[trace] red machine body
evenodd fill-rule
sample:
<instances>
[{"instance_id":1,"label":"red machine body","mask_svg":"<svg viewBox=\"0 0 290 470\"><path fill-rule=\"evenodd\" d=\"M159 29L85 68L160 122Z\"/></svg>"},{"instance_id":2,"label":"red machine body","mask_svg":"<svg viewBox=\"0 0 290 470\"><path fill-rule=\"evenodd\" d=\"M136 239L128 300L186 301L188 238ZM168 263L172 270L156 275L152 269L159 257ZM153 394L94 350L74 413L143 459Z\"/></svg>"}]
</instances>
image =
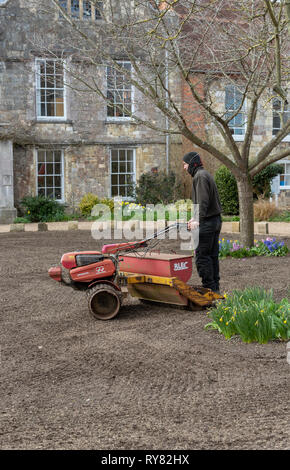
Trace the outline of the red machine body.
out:
<instances>
[{"instance_id":1,"label":"red machine body","mask_svg":"<svg viewBox=\"0 0 290 470\"><path fill-rule=\"evenodd\" d=\"M163 277L176 277L186 283L190 278L192 274L192 256L185 255L156 253L152 252L147 254L139 252L137 256L133 254L129 254L123 255L119 263L119 270L125 272L151 275Z\"/></svg>"},{"instance_id":2,"label":"red machine body","mask_svg":"<svg viewBox=\"0 0 290 470\"><path fill-rule=\"evenodd\" d=\"M116 270L115 265L111 259L103 259L105 260L89 265L75 268L70 270L70 275L72 280L78 282L89 282L94 280L106 278L111 277L115 274Z\"/></svg>"}]
</instances>

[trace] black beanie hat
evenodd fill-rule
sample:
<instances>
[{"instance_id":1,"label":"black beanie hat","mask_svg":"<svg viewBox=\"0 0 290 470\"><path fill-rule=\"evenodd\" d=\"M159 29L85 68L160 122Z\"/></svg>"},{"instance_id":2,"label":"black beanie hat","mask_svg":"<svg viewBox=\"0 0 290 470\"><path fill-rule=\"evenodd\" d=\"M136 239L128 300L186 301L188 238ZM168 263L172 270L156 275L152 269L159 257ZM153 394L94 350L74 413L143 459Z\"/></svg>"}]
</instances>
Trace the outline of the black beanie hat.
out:
<instances>
[{"instance_id":1,"label":"black beanie hat","mask_svg":"<svg viewBox=\"0 0 290 470\"><path fill-rule=\"evenodd\" d=\"M201 164L201 160L199 154L196 152L190 152L186 154L185 154L183 158L183 161L188 164L194 163Z\"/></svg>"},{"instance_id":2,"label":"black beanie hat","mask_svg":"<svg viewBox=\"0 0 290 470\"><path fill-rule=\"evenodd\" d=\"M188 169L187 170L189 174L193 177L195 174L198 168L203 167L203 165L199 155L197 152L190 152L186 154L185 154L183 158L183 161L189 165Z\"/></svg>"}]
</instances>

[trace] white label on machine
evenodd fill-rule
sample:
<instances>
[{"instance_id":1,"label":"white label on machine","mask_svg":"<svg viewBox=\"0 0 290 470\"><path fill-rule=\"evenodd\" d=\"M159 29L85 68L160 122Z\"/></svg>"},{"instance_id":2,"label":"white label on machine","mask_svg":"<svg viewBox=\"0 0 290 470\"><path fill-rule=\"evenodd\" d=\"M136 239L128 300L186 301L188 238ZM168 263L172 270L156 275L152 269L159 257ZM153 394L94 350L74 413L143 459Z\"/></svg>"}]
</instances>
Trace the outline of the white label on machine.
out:
<instances>
[{"instance_id":1,"label":"white label on machine","mask_svg":"<svg viewBox=\"0 0 290 470\"><path fill-rule=\"evenodd\" d=\"M103 266L98 266L100 267L96 267L96 273L100 273L105 271L105 267Z\"/></svg>"},{"instance_id":2,"label":"white label on machine","mask_svg":"<svg viewBox=\"0 0 290 470\"><path fill-rule=\"evenodd\" d=\"M188 265L187 267L188 261L185 262L175 263L174 264L174 271L178 271L188 269Z\"/></svg>"}]
</instances>

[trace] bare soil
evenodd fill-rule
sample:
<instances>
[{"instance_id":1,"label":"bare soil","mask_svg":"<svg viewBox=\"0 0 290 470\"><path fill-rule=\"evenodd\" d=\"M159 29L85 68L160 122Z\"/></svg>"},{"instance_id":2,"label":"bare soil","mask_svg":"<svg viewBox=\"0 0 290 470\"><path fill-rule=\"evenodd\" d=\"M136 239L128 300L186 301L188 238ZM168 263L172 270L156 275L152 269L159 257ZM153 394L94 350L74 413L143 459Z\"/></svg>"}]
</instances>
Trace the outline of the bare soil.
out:
<instances>
[{"instance_id":1,"label":"bare soil","mask_svg":"<svg viewBox=\"0 0 290 470\"><path fill-rule=\"evenodd\" d=\"M286 360L286 343L275 341L266 345L246 344L236 337L228 341L216 332L203 329L208 319L205 311L193 312L174 307L144 305L132 298L127 300L115 320L105 322L95 320L89 315L85 294L60 285L48 277L47 270L53 265L58 264L63 253L72 250L99 249L103 243L94 241L89 231L0 234L1 406L0 449L174 449L289 449L289 365ZM221 291L230 292L234 289L255 285L273 289L277 300L289 295L289 256L281 258L252 258L239 260L229 259L221 261ZM162 242L161 252L179 251L179 242ZM192 283L201 284L194 269Z\"/></svg>"}]
</instances>

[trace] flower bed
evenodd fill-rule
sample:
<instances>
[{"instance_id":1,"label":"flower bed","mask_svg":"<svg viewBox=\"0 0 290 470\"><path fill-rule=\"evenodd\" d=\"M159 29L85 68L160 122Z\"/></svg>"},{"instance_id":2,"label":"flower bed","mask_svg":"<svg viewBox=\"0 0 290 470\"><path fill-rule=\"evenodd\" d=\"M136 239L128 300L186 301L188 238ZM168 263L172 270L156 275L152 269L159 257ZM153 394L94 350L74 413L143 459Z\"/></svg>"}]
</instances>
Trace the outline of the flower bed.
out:
<instances>
[{"instance_id":1,"label":"flower bed","mask_svg":"<svg viewBox=\"0 0 290 470\"><path fill-rule=\"evenodd\" d=\"M239 290L234 290L230 296L225 295L225 299L217 302L215 306L207 312L212 321L206 325L205 329L216 329L228 339L235 335L239 335L243 341L248 343L253 342L266 343L271 340L278 339L287 341L290 337L290 302L285 298L278 302L273 301L273 294L272 290L267 291L258 287L253 288L248 288L243 291Z\"/></svg>"},{"instance_id":2,"label":"flower bed","mask_svg":"<svg viewBox=\"0 0 290 470\"><path fill-rule=\"evenodd\" d=\"M229 256L236 258L242 258L256 256L285 256L289 251L287 245L282 241L278 242L275 238L271 238L269 237L265 240L263 239L259 241L255 239L255 245L252 247L245 247L237 240L227 240L223 239L219 240L219 258L225 258Z\"/></svg>"}]
</instances>

